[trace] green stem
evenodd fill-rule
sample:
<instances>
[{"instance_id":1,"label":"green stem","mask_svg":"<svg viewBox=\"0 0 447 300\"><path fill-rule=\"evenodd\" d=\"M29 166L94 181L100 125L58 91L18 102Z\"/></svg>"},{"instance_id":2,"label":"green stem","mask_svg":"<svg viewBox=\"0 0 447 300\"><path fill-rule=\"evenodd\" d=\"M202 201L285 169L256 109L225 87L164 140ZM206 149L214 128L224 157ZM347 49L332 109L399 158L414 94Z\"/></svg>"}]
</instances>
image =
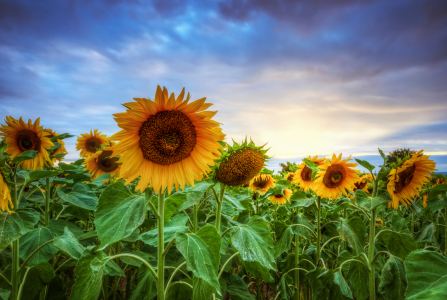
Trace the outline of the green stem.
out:
<instances>
[{"instance_id":1,"label":"green stem","mask_svg":"<svg viewBox=\"0 0 447 300\"><path fill-rule=\"evenodd\" d=\"M217 200L216 219L216 228L219 233L220 233L221 215L222 208L223 202L223 198L225 189L225 185L222 183L220 186L220 190L219 199L215 199Z\"/></svg>"},{"instance_id":2,"label":"green stem","mask_svg":"<svg viewBox=\"0 0 447 300\"><path fill-rule=\"evenodd\" d=\"M446 225L445 230L445 247L444 251L447 256L447 205L445 208L444 220L445 218L445 227Z\"/></svg>"},{"instance_id":3,"label":"green stem","mask_svg":"<svg viewBox=\"0 0 447 300\"><path fill-rule=\"evenodd\" d=\"M321 199L318 195L317 200L317 232L316 251L316 266L317 268L319 263L320 257L320 249L321 231L320 227L321 225L320 219L321 215Z\"/></svg>"},{"instance_id":4,"label":"green stem","mask_svg":"<svg viewBox=\"0 0 447 300\"><path fill-rule=\"evenodd\" d=\"M369 240L368 259L368 260L370 264L370 275L369 279L370 297L371 300L375 300L376 299L375 288L375 276L374 259L375 237L375 218L376 210L375 208L371 210L370 229Z\"/></svg>"},{"instance_id":5,"label":"green stem","mask_svg":"<svg viewBox=\"0 0 447 300\"><path fill-rule=\"evenodd\" d=\"M20 300L21 298L21 297L25 283L28 272L30 269L29 267L25 273L25 274L22 280L22 283L18 292L18 294L17 299Z\"/></svg>"},{"instance_id":6,"label":"green stem","mask_svg":"<svg viewBox=\"0 0 447 300\"><path fill-rule=\"evenodd\" d=\"M46 186L45 205L45 219L44 226L46 226L49 224L50 216L50 203L51 189L50 182L49 178L46 178Z\"/></svg>"},{"instance_id":7,"label":"green stem","mask_svg":"<svg viewBox=\"0 0 447 300\"><path fill-rule=\"evenodd\" d=\"M167 284L165 292L165 295L167 295L167 293L171 285L173 279L176 274L180 269L182 267L187 263L185 262L184 262L178 266L174 271L171 276Z\"/></svg>"},{"instance_id":8,"label":"green stem","mask_svg":"<svg viewBox=\"0 0 447 300\"><path fill-rule=\"evenodd\" d=\"M256 299L258 300L262 300L262 290L261 279L258 278L257 281L257 295Z\"/></svg>"},{"instance_id":9,"label":"green stem","mask_svg":"<svg viewBox=\"0 0 447 300\"><path fill-rule=\"evenodd\" d=\"M18 299L19 277L18 271L20 266L19 249L19 241L17 238L12 244L12 262L11 285L11 290L10 299L12 300L16 300ZM18 209L17 188L16 178L17 168L14 171L14 191L12 194L12 200L14 208L14 209Z\"/></svg>"},{"instance_id":10,"label":"green stem","mask_svg":"<svg viewBox=\"0 0 447 300\"><path fill-rule=\"evenodd\" d=\"M193 208L194 209L193 214L193 231L195 234L198 230L198 209L197 205L194 205Z\"/></svg>"},{"instance_id":11,"label":"green stem","mask_svg":"<svg viewBox=\"0 0 447 300\"><path fill-rule=\"evenodd\" d=\"M413 237L414 234L414 220L415 214L416 213L412 212L411 227L411 233Z\"/></svg>"},{"instance_id":12,"label":"green stem","mask_svg":"<svg viewBox=\"0 0 447 300\"><path fill-rule=\"evenodd\" d=\"M164 192L160 189L158 197L158 210L159 218L157 219L158 231L158 258L157 277L158 275L157 282L157 300L165 300L164 277L164 272L165 258L163 253L164 251L164 217L165 211Z\"/></svg>"},{"instance_id":13,"label":"green stem","mask_svg":"<svg viewBox=\"0 0 447 300\"><path fill-rule=\"evenodd\" d=\"M224 271L224 270L228 264L233 258L239 254L239 252L237 252L233 254L224 264L221 269L221 270L218 275L218 281L222 275Z\"/></svg>"},{"instance_id":14,"label":"green stem","mask_svg":"<svg viewBox=\"0 0 447 300\"><path fill-rule=\"evenodd\" d=\"M299 282L300 282L299 270L297 270L295 272L295 300L300 300L300 286ZM295 268L297 269L299 264L299 236L297 235L295 235Z\"/></svg>"}]
</instances>

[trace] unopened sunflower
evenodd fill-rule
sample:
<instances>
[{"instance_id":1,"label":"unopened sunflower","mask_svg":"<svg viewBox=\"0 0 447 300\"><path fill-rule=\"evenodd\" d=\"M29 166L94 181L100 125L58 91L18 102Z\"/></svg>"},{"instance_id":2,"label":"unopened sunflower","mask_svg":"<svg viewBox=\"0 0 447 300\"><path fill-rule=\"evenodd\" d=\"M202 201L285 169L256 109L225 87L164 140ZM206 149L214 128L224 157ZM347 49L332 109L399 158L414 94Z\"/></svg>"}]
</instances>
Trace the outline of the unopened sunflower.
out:
<instances>
[{"instance_id":1,"label":"unopened sunflower","mask_svg":"<svg viewBox=\"0 0 447 300\"><path fill-rule=\"evenodd\" d=\"M250 180L261 171L268 156L264 154L268 151L262 149L263 146L257 148L251 140L249 144L246 139L241 145L235 142L233 146L229 146L227 151L223 151L221 157L215 161L218 161L214 167L213 179L230 186L239 186Z\"/></svg>"},{"instance_id":2,"label":"unopened sunflower","mask_svg":"<svg viewBox=\"0 0 447 300\"><path fill-rule=\"evenodd\" d=\"M105 134L101 134L101 132L98 132L98 129L94 129L94 131L90 130L90 133L84 133L80 135L77 139L76 150L81 151L80 154L81 157L85 158L96 153L97 150L101 148L102 145L109 145L110 142Z\"/></svg>"},{"instance_id":3,"label":"unopened sunflower","mask_svg":"<svg viewBox=\"0 0 447 300\"><path fill-rule=\"evenodd\" d=\"M0 169L0 212L5 211L6 211L10 214L11 214L11 210L9 208L8 203L12 209L13 208L14 208L11 198L11 197L6 181L3 176L4 176L2 171Z\"/></svg>"},{"instance_id":4,"label":"unopened sunflower","mask_svg":"<svg viewBox=\"0 0 447 300\"><path fill-rule=\"evenodd\" d=\"M61 146L52 153L52 156L55 156L59 154L65 153L69 154L68 153L65 147L65 143L63 140L57 139L56 142L61 144ZM44 128L45 135L51 139L52 138L61 135L55 132L51 129L50 128L46 128L45 130ZM52 160L53 165L54 164L58 161L62 161L63 158L58 158L54 157Z\"/></svg>"},{"instance_id":5,"label":"unopened sunflower","mask_svg":"<svg viewBox=\"0 0 447 300\"><path fill-rule=\"evenodd\" d=\"M297 183L300 187L302 190L307 191L310 189L315 190L314 183L315 185L315 180L312 180L312 170L308 167L307 166L305 162L304 162L297 167L299 168L295 173L294 180L293 182ZM318 155L316 155L312 159L310 155L308 159L316 164L320 165L320 166L324 164L325 158L318 158Z\"/></svg>"},{"instance_id":6,"label":"unopened sunflower","mask_svg":"<svg viewBox=\"0 0 447 300\"><path fill-rule=\"evenodd\" d=\"M367 193L369 192L368 185L371 184L367 181L369 180L372 181L373 179L372 175L370 174L366 174L359 177L359 178L354 184L353 192L354 192L359 189L364 191Z\"/></svg>"},{"instance_id":7,"label":"unopened sunflower","mask_svg":"<svg viewBox=\"0 0 447 300\"><path fill-rule=\"evenodd\" d=\"M90 156L85 159L85 164L88 172L90 173L93 180L100 176L104 174L109 174L112 176L118 174L121 166L117 163L119 158L113 156L113 149L110 147L106 147L98 151L94 154Z\"/></svg>"},{"instance_id":8,"label":"unopened sunflower","mask_svg":"<svg viewBox=\"0 0 447 300\"><path fill-rule=\"evenodd\" d=\"M37 150L37 157L33 159L23 161L21 165L23 169L33 170L42 169L48 161L50 164L50 159L47 150L51 148L54 145L49 138L45 136L42 126L40 126L40 118L37 118L33 125L30 118L27 125L23 120L21 116L19 120L14 119L13 117L7 116L5 121L7 125L3 125L0 129L0 136L5 137L8 147L5 152L9 154L12 160L13 159L26 151L33 150Z\"/></svg>"},{"instance_id":9,"label":"unopened sunflower","mask_svg":"<svg viewBox=\"0 0 447 300\"><path fill-rule=\"evenodd\" d=\"M289 189L284 189L284 190L283 194L281 194L270 196L267 198L269 199L271 203L276 204L282 205L288 202L292 194L292 191Z\"/></svg>"},{"instance_id":10,"label":"unopened sunflower","mask_svg":"<svg viewBox=\"0 0 447 300\"><path fill-rule=\"evenodd\" d=\"M406 160L401 166L391 170L389 174L389 181L387 185L387 190L392 200L389 203L389 207L391 206L395 209L399 207L399 202L406 206L411 203L413 197L419 194L418 189L420 189L423 184L429 181L432 173L436 171L435 166L436 165L434 161L429 159L429 156L423 155L423 149L413 155L410 159Z\"/></svg>"},{"instance_id":11,"label":"unopened sunflower","mask_svg":"<svg viewBox=\"0 0 447 300\"><path fill-rule=\"evenodd\" d=\"M352 168L358 165L355 163L349 163L350 157L342 161L342 153L337 157L334 153L331 160L326 160L322 166L320 166L321 170L317 174L318 177L315 181L315 191L317 195L323 198L331 198L334 200L338 198L343 194L348 197L347 190L352 190L354 183L358 181L359 175L358 177L359 170L353 169Z\"/></svg>"},{"instance_id":12,"label":"unopened sunflower","mask_svg":"<svg viewBox=\"0 0 447 300\"><path fill-rule=\"evenodd\" d=\"M270 188L275 186L275 181L273 177L269 174L259 174L251 180L249 185L250 189L254 192L259 191L261 195L264 195L269 189Z\"/></svg>"},{"instance_id":13,"label":"unopened sunflower","mask_svg":"<svg viewBox=\"0 0 447 300\"><path fill-rule=\"evenodd\" d=\"M203 175L210 171L210 167L214 164L215 155L222 146L218 142L225 137L218 128L220 124L211 118L218 112L205 110L213 104L205 102L206 98L202 98L193 102L189 103L190 95L184 101L185 93L184 88L176 99L172 92L170 96L166 88L161 89L158 85L154 101L143 98L134 98L135 102L124 103L127 112L114 114L116 122L122 130L112 136L111 140L118 142L114 149L114 154L121 157L119 161L122 165L120 172L120 177L126 179L126 185L141 175L136 189L142 191L150 184L157 192L167 185L169 194L173 187L182 187L186 184L194 186L194 180L200 181Z\"/></svg>"}]
</instances>

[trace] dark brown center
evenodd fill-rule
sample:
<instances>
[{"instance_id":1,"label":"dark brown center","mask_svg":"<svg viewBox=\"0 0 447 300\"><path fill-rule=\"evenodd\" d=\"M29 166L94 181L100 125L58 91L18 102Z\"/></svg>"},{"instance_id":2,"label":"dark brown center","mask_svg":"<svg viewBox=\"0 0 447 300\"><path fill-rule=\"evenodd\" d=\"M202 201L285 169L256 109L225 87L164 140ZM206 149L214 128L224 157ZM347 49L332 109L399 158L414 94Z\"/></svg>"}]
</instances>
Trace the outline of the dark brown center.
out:
<instances>
[{"instance_id":1,"label":"dark brown center","mask_svg":"<svg viewBox=\"0 0 447 300\"><path fill-rule=\"evenodd\" d=\"M22 151L35 150L40 151L41 145L41 141L38 135L34 131L25 129L26 130L22 130L17 134L16 139L18 146L18 148Z\"/></svg>"},{"instance_id":2,"label":"dark brown center","mask_svg":"<svg viewBox=\"0 0 447 300\"><path fill-rule=\"evenodd\" d=\"M366 186L367 182L366 180L361 181L363 182L358 182L354 183L355 189L362 189Z\"/></svg>"},{"instance_id":3,"label":"dark brown center","mask_svg":"<svg viewBox=\"0 0 447 300\"><path fill-rule=\"evenodd\" d=\"M407 168L403 171L399 173L398 174L399 179L398 182L395 183L395 193L399 193L406 187L410 184L413 178L415 170L415 166L414 165L412 166Z\"/></svg>"},{"instance_id":4,"label":"dark brown center","mask_svg":"<svg viewBox=\"0 0 447 300\"><path fill-rule=\"evenodd\" d=\"M346 176L346 172L343 166L339 165L336 164L329 167L328 168L325 175L323 179L323 183L328 187L330 188L334 188L340 186L343 182L345 180L343 180Z\"/></svg>"},{"instance_id":5,"label":"dark brown center","mask_svg":"<svg viewBox=\"0 0 447 300\"><path fill-rule=\"evenodd\" d=\"M87 139L85 143L85 147L88 152L94 153L98 150L97 149L101 148L101 140L96 137L91 137Z\"/></svg>"},{"instance_id":6,"label":"dark brown center","mask_svg":"<svg viewBox=\"0 0 447 300\"><path fill-rule=\"evenodd\" d=\"M267 176L263 176L259 175L253 179L253 186L260 189L265 188L269 182L269 179L271 179Z\"/></svg>"},{"instance_id":7,"label":"dark brown center","mask_svg":"<svg viewBox=\"0 0 447 300\"><path fill-rule=\"evenodd\" d=\"M301 177L303 181L311 181L312 175L312 171L309 167L305 166L303 170L301 172Z\"/></svg>"},{"instance_id":8,"label":"dark brown center","mask_svg":"<svg viewBox=\"0 0 447 300\"><path fill-rule=\"evenodd\" d=\"M95 161L100 169L105 172L111 172L118 168L119 165L117 164L118 158L114 157L109 157L111 156L113 152L108 150L106 150L101 153L95 160Z\"/></svg>"},{"instance_id":9,"label":"dark brown center","mask_svg":"<svg viewBox=\"0 0 447 300\"><path fill-rule=\"evenodd\" d=\"M139 131L140 139L139 143L143 153L144 158L152 162L164 165L168 165L182 160L189 156L196 144L196 130L190 119L180 111L172 110L174 111L161 111L149 117L142 125Z\"/></svg>"},{"instance_id":10,"label":"dark brown center","mask_svg":"<svg viewBox=\"0 0 447 300\"><path fill-rule=\"evenodd\" d=\"M291 174L287 175L286 179L290 181L291 182L292 182L294 178L294 174Z\"/></svg>"}]
</instances>

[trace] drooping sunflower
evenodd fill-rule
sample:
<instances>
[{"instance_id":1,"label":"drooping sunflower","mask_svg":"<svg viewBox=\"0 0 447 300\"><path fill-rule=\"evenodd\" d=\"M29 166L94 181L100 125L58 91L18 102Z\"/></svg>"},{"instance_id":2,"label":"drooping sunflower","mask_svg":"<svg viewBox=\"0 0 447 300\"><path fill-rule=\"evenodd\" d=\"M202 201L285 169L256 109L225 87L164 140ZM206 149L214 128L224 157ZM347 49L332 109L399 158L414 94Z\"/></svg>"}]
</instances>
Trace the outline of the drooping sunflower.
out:
<instances>
[{"instance_id":1,"label":"drooping sunflower","mask_svg":"<svg viewBox=\"0 0 447 300\"><path fill-rule=\"evenodd\" d=\"M57 154L68 153L65 147L65 143L63 140L59 139L57 139L56 142L61 144L61 146L52 153L52 156L56 156ZM48 128L44 129L44 130L46 137L51 138L61 135L55 132L52 129ZM63 160L63 158L53 158L52 163L55 164L58 160L59 162Z\"/></svg>"},{"instance_id":2,"label":"drooping sunflower","mask_svg":"<svg viewBox=\"0 0 447 300\"><path fill-rule=\"evenodd\" d=\"M228 151L222 151L220 158L216 160L216 165L212 168L214 169L213 176L214 179L230 186L239 186L250 180L260 172L268 158L265 154L268 150L264 150L263 146L257 147L251 140L248 144L247 139L240 145L234 142L233 146L228 146Z\"/></svg>"},{"instance_id":3,"label":"drooping sunflower","mask_svg":"<svg viewBox=\"0 0 447 300\"><path fill-rule=\"evenodd\" d=\"M141 176L136 189L142 191L150 184L157 192L167 185L169 194L174 186L194 185L194 180L200 181L206 172L211 171L210 166L214 165L215 154L222 146L218 143L225 137L217 127L221 124L211 119L218 111L204 111L213 104L205 102L206 98L202 98L193 102L189 103L190 95L184 100L185 92L184 88L176 99L173 93L169 96L167 89L157 87L154 101L143 98L134 98L136 102L125 103L126 112L114 114L116 122L122 130L112 136L111 140L118 142L114 149L114 154L121 157L119 161L122 165L120 172L120 177L126 179L126 184Z\"/></svg>"},{"instance_id":4,"label":"drooping sunflower","mask_svg":"<svg viewBox=\"0 0 447 300\"><path fill-rule=\"evenodd\" d=\"M294 180L293 182L297 183L300 187L302 190L307 191L310 189L315 190L314 186L315 182L315 180L311 180L312 174L312 170L308 167L307 166L305 162L304 162L297 167L299 168L295 173ZM324 164L325 158L318 158L318 155L316 155L312 159L310 155L308 159L317 164L321 166L322 165Z\"/></svg>"},{"instance_id":5,"label":"drooping sunflower","mask_svg":"<svg viewBox=\"0 0 447 300\"><path fill-rule=\"evenodd\" d=\"M418 189L420 189L422 185L430 180L431 175L435 170L436 163L432 160L428 159L430 157L422 154L424 150L422 150L413 155L411 158L407 160L399 167L392 169L389 174L389 181L387 185L387 190L392 200L389 204L395 209L399 207L399 202L406 206L411 203L414 196L419 194Z\"/></svg>"},{"instance_id":6,"label":"drooping sunflower","mask_svg":"<svg viewBox=\"0 0 447 300\"><path fill-rule=\"evenodd\" d=\"M12 202L11 197L6 181L3 176L4 176L2 170L0 170L0 212L5 211L7 211L10 215L11 213L11 209L10 211L9 206L14 209L14 206Z\"/></svg>"},{"instance_id":7,"label":"drooping sunflower","mask_svg":"<svg viewBox=\"0 0 447 300\"><path fill-rule=\"evenodd\" d=\"M102 145L109 145L110 142L105 134L101 134L101 132L98 132L98 129L94 129L94 131L90 130L90 133L84 133L80 135L77 139L76 150L81 151L80 154L81 157L85 158L96 153L97 150L101 148Z\"/></svg>"},{"instance_id":8,"label":"drooping sunflower","mask_svg":"<svg viewBox=\"0 0 447 300\"><path fill-rule=\"evenodd\" d=\"M98 151L85 159L85 164L88 172L90 173L93 180L102 175L108 173L112 176L118 174L121 166L117 162L119 158L114 157L112 147L106 147Z\"/></svg>"},{"instance_id":9,"label":"drooping sunflower","mask_svg":"<svg viewBox=\"0 0 447 300\"><path fill-rule=\"evenodd\" d=\"M371 184L367 181L369 180L372 181L372 179L373 179L371 174L365 174L359 177L359 178L354 184L353 192L354 192L359 189L364 191L367 193L369 193L368 185Z\"/></svg>"},{"instance_id":10,"label":"drooping sunflower","mask_svg":"<svg viewBox=\"0 0 447 300\"><path fill-rule=\"evenodd\" d=\"M360 171L352 168L358 165L355 163L348 163L351 159L350 157L346 159L342 160L342 153L337 157L334 153L331 160L326 160L322 166L320 166L321 170L317 174L318 177L315 181L315 191L317 195L323 198L331 198L334 200L341 197L341 194L348 196L347 190L352 190L354 183L358 181L358 174Z\"/></svg>"},{"instance_id":11,"label":"drooping sunflower","mask_svg":"<svg viewBox=\"0 0 447 300\"><path fill-rule=\"evenodd\" d=\"M254 192L259 191L261 195L264 195L269 189L270 188L275 186L275 181L273 177L269 174L259 174L250 181L249 188Z\"/></svg>"},{"instance_id":12,"label":"drooping sunflower","mask_svg":"<svg viewBox=\"0 0 447 300\"><path fill-rule=\"evenodd\" d=\"M7 125L3 125L0 129L0 136L5 137L8 147L5 152L9 154L12 159L18 156L25 151L33 150L37 150L37 157L33 159L23 161L21 165L23 169L33 170L42 169L47 162L50 163L49 155L47 149L50 149L54 145L49 138L45 136L42 126L40 126L40 118L37 118L33 125L30 118L27 125L21 118L17 120L10 116L7 116L5 120Z\"/></svg>"},{"instance_id":13,"label":"drooping sunflower","mask_svg":"<svg viewBox=\"0 0 447 300\"><path fill-rule=\"evenodd\" d=\"M288 202L292 194L292 190L288 189L284 189L284 190L283 194L281 194L270 196L267 198L269 199L271 203L276 204L282 205Z\"/></svg>"}]
</instances>

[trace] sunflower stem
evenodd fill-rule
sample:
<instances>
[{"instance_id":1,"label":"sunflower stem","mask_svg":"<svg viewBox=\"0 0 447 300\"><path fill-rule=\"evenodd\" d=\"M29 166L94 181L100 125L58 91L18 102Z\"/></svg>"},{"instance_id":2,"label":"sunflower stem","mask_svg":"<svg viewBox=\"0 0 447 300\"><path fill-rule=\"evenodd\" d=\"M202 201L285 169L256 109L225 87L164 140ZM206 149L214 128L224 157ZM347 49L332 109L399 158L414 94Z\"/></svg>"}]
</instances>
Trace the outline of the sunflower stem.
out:
<instances>
[{"instance_id":1,"label":"sunflower stem","mask_svg":"<svg viewBox=\"0 0 447 300\"><path fill-rule=\"evenodd\" d=\"M445 208L444 220L445 218L445 227L446 225L445 230L445 247L444 251L447 257L447 205Z\"/></svg>"},{"instance_id":2,"label":"sunflower stem","mask_svg":"<svg viewBox=\"0 0 447 300\"><path fill-rule=\"evenodd\" d=\"M157 279L157 300L165 300L164 287L164 274L165 256L163 255L164 249L164 216L165 212L164 193L161 188L158 197L158 210L159 218L157 219L158 235L158 256Z\"/></svg>"},{"instance_id":3,"label":"sunflower stem","mask_svg":"<svg viewBox=\"0 0 447 300\"><path fill-rule=\"evenodd\" d=\"M218 233L220 233L221 215L223 200L224 193L225 189L225 185L222 183L221 182L220 188L219 199L215 199L217 200L216 219L216 228Z\"/></svg>"},{"instance_id":4,"label":"sunflower stem","mask_svg":"<svg viewBox=\"0 0 447 300\"><path fill-rule=\"evenodd\" d=\"M19 241L17 238L12 244L12 263L11 282L11 286L12 284L10 298L12 300L16 300L18 299L19 277L18 271L20 266L19 255ZM14 191L12 194L12 200L14 209L18 209L17 188L16 176L17 174L17 167L14 171Z\"/></svg>"},{"instance_id":5,"label":"sunflower stem","mask_svg":"<svg viewBox=\"0 0 447 300\"><path fill-rule=\"evenodd\" d=\"M193 208L194 209L193 214L193 232L196 233L198 229L198 209L197 205L194 205Z\"/></svg>"},{"instance_id":6,"label":"sunflower stem","mask_svg":"<svg viewBox=\"0 0 447 300\"><path fill-rule=\"evenodd\" d=\"M319 263L320 257L320 250L321 228L320 230L321 224L320 220L321 214L321 198L319 195L317 198L317 230L316 253L316 268L317 268Z\"/></svg>"},{"instance_id":7,"label":"sunflower stem","mask_svg":"<svg viewBox=\"0 0 447 300\"><path fill-rule=\"evenodd\" d=\"M49 223L50 217L50 197L51 193L50 188L50 182L49 178L46 178L46 186L45 205L45 220L44 224L46 227Z\"/></svg>"},{"instance_id":8,"label":"sunflower stem","mask_svg":"<svg viewBox=\"0 0 447 300\"><path fill-rule=\"evenodd\" d=\"M375 261L374 258L375 254L374 253L376 236L375 233L376 208L371 210L370 227L368 256L368 260L370 264L370 276L369 278L370 300L376 300L375 281L375 270L374 265ZM372 198L376 197L378 190L378 182L377 177L373 177L374 183L373 187L373 191Z\"/></svg>"},{"instance_id":9,"label":"sunflower stem","mask_svg":"<svg viewBox=\"0 0 447 300\"><path fill-rule=\"evenodd\" d=\"M300 300L300 287L299 280L300 282L299 270L295 270L295 300ZM299 264L299 236L297 235L295 235L295 268L298 268ZM299 212L299 208L297 208L297 213Z\"/></svg>"}]
</instances>

